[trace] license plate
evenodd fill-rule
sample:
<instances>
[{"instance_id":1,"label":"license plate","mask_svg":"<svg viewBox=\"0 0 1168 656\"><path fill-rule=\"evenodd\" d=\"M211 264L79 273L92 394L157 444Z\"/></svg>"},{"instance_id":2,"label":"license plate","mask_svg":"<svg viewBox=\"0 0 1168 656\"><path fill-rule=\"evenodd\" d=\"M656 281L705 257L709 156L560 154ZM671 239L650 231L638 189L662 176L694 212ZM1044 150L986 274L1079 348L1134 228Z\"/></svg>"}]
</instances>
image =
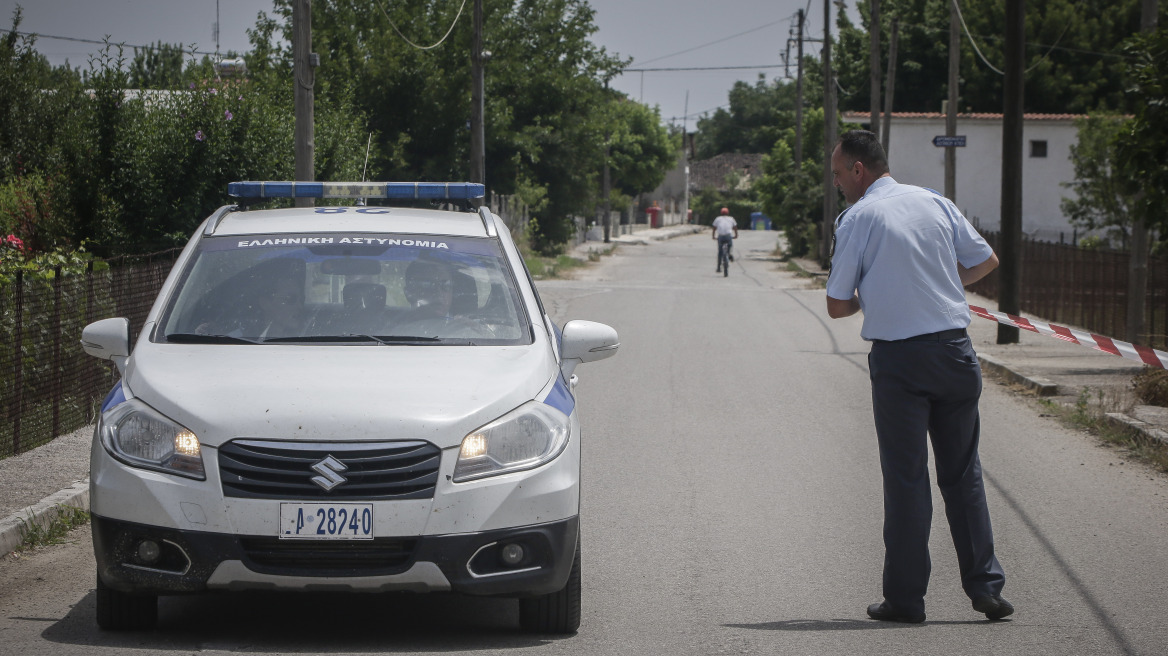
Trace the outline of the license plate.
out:
<instances>
[{"instance_id":1,"label":"license plate","mask_svg":"<svg viewBox=\"0 0 1168 656\"><path fill-rule=\"evenodd\" d=\"M373 503L334 503L330 504L310 503L282 503L280 511L281 517L280 538L295 539L334 539L338 540L373 539Z\"/></svg>"}]
</instances>

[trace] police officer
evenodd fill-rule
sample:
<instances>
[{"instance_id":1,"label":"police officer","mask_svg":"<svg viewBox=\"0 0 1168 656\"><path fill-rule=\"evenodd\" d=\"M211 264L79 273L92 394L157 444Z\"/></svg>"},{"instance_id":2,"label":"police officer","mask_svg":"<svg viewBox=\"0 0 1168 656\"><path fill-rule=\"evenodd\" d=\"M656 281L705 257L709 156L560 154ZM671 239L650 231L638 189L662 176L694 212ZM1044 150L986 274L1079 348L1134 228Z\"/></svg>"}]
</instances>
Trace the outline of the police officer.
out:
<instances>
[{"instance_id":1,"label":"police officer","mask_svg":"<svg viewBox=\"0 0 1168 656\"><path fill-rule=\"evenodd\" d=\"M876 620L917 623L925 620L924 600L931 568L928 543L932 512L926 438L931 436L938 482L957 555L963 588L977 611L996 621L1013 613L1014 607L1000 595L1006 578L995 553L978 452L981 370L966 330L971 319L963 288L990 273L999 264L995 253L950 201L928 189L897 183L890 175L885 153L873 132L854 130L843 134L830 160L835 183L851 206L837 221L832 267L827 286L827 311L833 319L864 312L861 336L872 343L869 360L874 415L883 477L885 553L882 602L867 607L868 615Z\"/></svg>"}]
</instances>

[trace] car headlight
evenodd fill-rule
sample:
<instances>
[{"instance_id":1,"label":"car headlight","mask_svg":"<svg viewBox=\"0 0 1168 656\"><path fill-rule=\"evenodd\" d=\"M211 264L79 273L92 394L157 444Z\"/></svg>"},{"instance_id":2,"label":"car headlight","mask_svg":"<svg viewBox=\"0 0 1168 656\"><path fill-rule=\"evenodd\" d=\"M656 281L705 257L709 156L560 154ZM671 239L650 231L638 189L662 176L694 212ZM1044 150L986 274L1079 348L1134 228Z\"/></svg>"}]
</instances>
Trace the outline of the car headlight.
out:
<instances>
[{"instance_id":1,"label":"car headlight","mask_svg":"<svg viewBox=\"0 0 1168 656\"><path fill-rule=\"evenodd\" d=\"M131 399L119 405L104 415L102 419L101 437L104 447L117 459L131 466L159 471L200 480L206 479L199 440L192 432L170 420L137 399Z\"/></svg>"},{"instance_id":2,"label":"car headlight","mask_svg":"<svg viewBox=\"0 0 1168 656\"><path fill-rule=\"evenodd\" d=\"M453 476L455 483L537 467L557 457L567 444L570 431L569 418L561 412L542 402L532 401L467 435L463 440Z\"/></svg>"}]
</instances>

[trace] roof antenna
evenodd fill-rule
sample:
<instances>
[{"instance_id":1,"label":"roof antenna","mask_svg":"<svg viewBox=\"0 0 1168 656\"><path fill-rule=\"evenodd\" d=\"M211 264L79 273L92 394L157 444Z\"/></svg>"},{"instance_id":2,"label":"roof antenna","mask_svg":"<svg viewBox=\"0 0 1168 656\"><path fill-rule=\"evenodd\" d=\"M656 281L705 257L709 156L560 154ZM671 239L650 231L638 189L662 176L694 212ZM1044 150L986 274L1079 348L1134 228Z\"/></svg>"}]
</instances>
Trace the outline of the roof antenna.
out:
<instances>
[{"instance_id":1,"label":"roof antenna","mask_svg":"<svg viewBox=\"0 0 1168 656\"><path fill-rule=\"evenodd\" d=\"M370 131L367 141L367 147L361 182L365 182L366 180L368 159L370 150L372 133ZM366 206L365 198L359 198L357 201L357 206Z\"/></svg>"}]
</instances>

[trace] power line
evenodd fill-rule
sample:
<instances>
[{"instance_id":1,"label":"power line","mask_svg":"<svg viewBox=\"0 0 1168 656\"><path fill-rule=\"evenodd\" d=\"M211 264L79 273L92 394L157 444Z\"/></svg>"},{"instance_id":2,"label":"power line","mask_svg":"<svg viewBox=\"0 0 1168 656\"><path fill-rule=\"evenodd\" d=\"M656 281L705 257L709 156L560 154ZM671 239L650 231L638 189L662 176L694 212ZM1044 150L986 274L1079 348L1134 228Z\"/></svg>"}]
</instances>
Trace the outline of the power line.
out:
<instances>
[{"instance_id":1,"label":"power line","mask_svg":"<svg viewBox=\"0 0 1168 656\"><path fill-rule=\"evenodd\" d=\"M780 68L784 66L780 65L759 65L757 66L728 66L706 67L674 67L652 68L632 68L624 69L621 73L643 72L695 71L728 70L750 70Z\"/></svg>"},{"instance_id":2,"label":"power line","mask_svg":"<svg viewBox=\"0 0 1168 656\"><path fill-rule=\"evenodd\" d=\"M446 33L439 41L429 46L422 46L413 42L400 31L379 0L374 0L378 7L386 17L391 26L400 37L410 45L420 50L427 50L435 48L443 43L449 37L458 21L465 7L466 0L463 0L459 10Z\"/></svg>"},{"instance_id":3,"label":"power line","mask_svg":"<svg viewBox=\"0 0 1168 656\"><path fill-rule=\"evenodd\" d=\"M736 34L723 37L697 46L644 61L642 64L646 64L679 55L695 51L724 41L767 28L780 23L786 20L790 20L790 17L768 23Z\"/></svg>"},{"instance_id":4,"label":"power line","mask_svg":"<svg viewBox=\"0 0 1168 656\"><path fill-rule=\"evenodd\" d=\"M1005 75L1005 72L992 65L979 49L976 42L971 34L956 0L951 1L964 30L975 52L978 56L991 70L1000 75Z\"/></svg>"},{"instance_id":5,"label":"power line","mask_svg":"<svg viewBox=\"0 0 1168 656\"><path fill-rule=\"evenodd\" d=\"M136 45L123 42L113 42L108 39L104 40L97 40L59 36L36 33L21 32L8 29L0 28L1 32L14 33L20 36L36 38L40 38L103 45L113 45L121 47L130 47L136 49L154 50L158 47L154 45ZM207 51L189 50L181 48L179 50L185 54L214 55L218 53Z\"/></svg>"},{"instance_id":6,"label":"power line","mask_svg":"<svg viewBox=\"0 0 1168 656\"><path fill-rule=\"evenodd\" d=\"M700 117L711 112L723 109L729 108L731 105L727 103L716 107L698 112L689 113L683 116L678 116L670 117L667 119L662 119L672 122L678 120L687 120Z\"/></svg>"}]
</instances>

